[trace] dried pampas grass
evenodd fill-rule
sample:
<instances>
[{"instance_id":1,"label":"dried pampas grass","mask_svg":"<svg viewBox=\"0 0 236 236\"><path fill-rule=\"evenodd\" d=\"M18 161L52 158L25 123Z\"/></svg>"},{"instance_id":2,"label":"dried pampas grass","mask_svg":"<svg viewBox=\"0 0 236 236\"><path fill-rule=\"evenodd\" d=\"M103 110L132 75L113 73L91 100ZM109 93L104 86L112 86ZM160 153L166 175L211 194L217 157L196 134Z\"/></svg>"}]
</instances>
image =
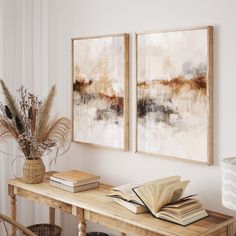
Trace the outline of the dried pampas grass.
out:
<instances>
[{"instance_id":1,"label":"dried pampas grass","mask_svg":"<svg viewBox=\"0 0 236 236\"><path fill-rule=\"evenodd\" d=\"M50 120L50 113L56 92L55 84L51 89L47 97L43 103L37 97L30 93L22 86L18 89L19 99L16 100L10 93L3 80L0 81L5 99L5 104L0 103L0 141L5 140L8 138L14 138L18 143L27 160L28 159L38 159L47 151L51 151L52 147L63 148L70 145L71 138L70 134L71 128L71 123L69 119L65 117L57 118L59 119Z\"/></svg>"},{"instance_id":2,"label":"dried pampas grass","mask_svg":"<svg viewBox=\"0 0 236 236\"><path fill-rule=\"evenodd\" d=\"M14 126L12 126L9 122L5 121L1 116L0 118L0 140L4 140L8 138L17 138L18 136L18 134Z\"/></svg>"},{"instance_id":3,"label":"dried pampas grass","mask_svg":"<svg viewBox=\"0 0 236 236\"><path fill-rule=\"evenodd\" d=\"M11 109L11 113L12 111L14 115L20 117L20 113L15 101L15 100L9 91L4 81L2 80L0 80L0 81L3 91L6 101L6 102Z\"/></svg>"},{"instance_id":4,"label":"dried pampas grass","mask_svg":"<svg viewBox=\"0 0 236 236\"><path fill-rule=\"evenodd\" d=\"M14 98L9 91L4 81L2 80L0 80L0 81L3 91L6 101L7 105L5 105L5 108L9 109L10 112L13 113L14 117L14 121L18 130L20 133L24 131L23 123L21 115L18 107Z\"/></svg>"},{"instance_id":5,"label":"dried pampas grass","mask_svg":"<svg viewBox=\"0 0 236 236\"><path fill-rule=\"evenodd\" d=\"M47 132L44 138L45 139L49 139L55 141L59 146L60 147L65 147L70 132L71 126L70 120L68 118L64 117L62 117L51 123Z\"/></svg>"},{"instance_id":6,"label":"dried pampas grass","mask_svg":"<svg viewBox=\"0 0 236 236\"><path fill-rule=\"evenodd\" d=\"M54 98L56 93L56 89L55 84L51 89L46 99L42 105L39 111L39 118L38 123L36 129L36 138L40 141L42 141L44 134L44 133L48 128L49 115L50 113Z\"/></svg>"}]
</instances>

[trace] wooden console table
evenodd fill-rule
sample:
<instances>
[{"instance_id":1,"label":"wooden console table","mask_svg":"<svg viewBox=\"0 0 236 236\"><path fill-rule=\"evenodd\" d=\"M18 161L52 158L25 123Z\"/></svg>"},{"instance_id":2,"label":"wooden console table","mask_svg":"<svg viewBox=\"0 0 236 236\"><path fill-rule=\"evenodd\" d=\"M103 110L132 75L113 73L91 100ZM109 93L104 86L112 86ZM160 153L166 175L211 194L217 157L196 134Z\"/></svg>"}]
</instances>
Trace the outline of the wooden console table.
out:
<instances>
[{"instance_id":1,"label":"wooden console table","mask_svg":"<svg viewBox=\"0 0 236 236\"><path fill-rule=\"evenodd\" d=\"M221 236L233 236L233 227L234 219L233 217L213 212L209 212L209 217L196 222L188 226L184 227L161 220L155 219L149 213L139 214L134 214L121 206L115 203L109 198L105 196L109 191L109 186L101 184L99 188L77 193L72 193L50 186L48 182L46 181L40 184L26 184L16 179L10 179L8 185L8 192L10 199L11 218L16 219L16 197L19 196L49 206L49 215L50 223L55 223L55 209L58 208L64 212L72 214L76 216L78 220L78 236L86 236L86 227L85 220L90 220L118 231L124 236L128 233L128 234L136 236L158 236L162 235L175 236L194 236L198 235Z\"/></svg>"}]
</instances>

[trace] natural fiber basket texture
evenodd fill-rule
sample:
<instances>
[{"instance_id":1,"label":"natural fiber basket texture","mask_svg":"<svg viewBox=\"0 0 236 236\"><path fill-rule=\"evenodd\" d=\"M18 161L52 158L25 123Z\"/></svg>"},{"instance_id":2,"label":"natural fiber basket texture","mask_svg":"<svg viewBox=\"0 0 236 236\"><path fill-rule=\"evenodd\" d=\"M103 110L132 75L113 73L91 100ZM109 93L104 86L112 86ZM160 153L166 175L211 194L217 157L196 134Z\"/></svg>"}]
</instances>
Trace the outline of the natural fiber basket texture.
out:
<instances>
[{"instance_id":1,"label":"natural fiber basket texture","mask_svg":"<svg viewBox=\"0 0 236 236\"><path fill-rule=\"evenodd\" d=\"M23 176L24 182L31 184L41 183L43 180L45 172L45 167L43 161L40 159L37 159L33 160L26 160L23 167Z\"/></svg>"},{"instance_id":2,"label":"natural fiber basket texture","mask_svg":"<svg viewBox=\"0 0 236 236\"><path fill-rule=\"evenodd\" d=\"M61 236L62 228L57 225L51 224L34 224L36 225L32 225L28 227L27 228L33 232L38 236Z\"/></svg>"}]
</instances>

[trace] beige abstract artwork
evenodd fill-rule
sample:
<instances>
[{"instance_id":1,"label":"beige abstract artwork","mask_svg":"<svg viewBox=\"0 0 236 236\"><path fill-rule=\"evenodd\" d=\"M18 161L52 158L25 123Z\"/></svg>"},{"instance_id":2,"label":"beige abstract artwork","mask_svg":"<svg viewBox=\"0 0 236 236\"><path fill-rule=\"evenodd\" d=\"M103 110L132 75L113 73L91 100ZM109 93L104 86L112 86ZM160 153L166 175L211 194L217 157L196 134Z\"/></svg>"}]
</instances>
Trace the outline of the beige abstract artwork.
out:
<instances>
[{"instance_id":1,"label":"beige abstract artwork","mask_svg":"<svg viewBox=\"0 0 236 236\"><path fill-rule=\"evenodd\" d=\"M73 137L75 141L113 148L123 149L127 149L127 124L128 118L127 109L127 88L128 78L127 74L128 66L128 35L117 35L72 39L73 57L73 118Z\"/></svg>"},{"instance_id":2,"label":"beige abstract artwork","mask_svg":"<svg viewBox=\"0 0 236 236\"><path fill-rule=\"evenodd\" d=\"M184 30L169 32L164 32L137 34L137 140L137 152L156 154L165 157L170 157L210 164L211 160L211 90L211 75L212 67L211 63L212 59L210 54L211 50L211 28L207 27L205 28Z\"/></svg>"}]
</instances>

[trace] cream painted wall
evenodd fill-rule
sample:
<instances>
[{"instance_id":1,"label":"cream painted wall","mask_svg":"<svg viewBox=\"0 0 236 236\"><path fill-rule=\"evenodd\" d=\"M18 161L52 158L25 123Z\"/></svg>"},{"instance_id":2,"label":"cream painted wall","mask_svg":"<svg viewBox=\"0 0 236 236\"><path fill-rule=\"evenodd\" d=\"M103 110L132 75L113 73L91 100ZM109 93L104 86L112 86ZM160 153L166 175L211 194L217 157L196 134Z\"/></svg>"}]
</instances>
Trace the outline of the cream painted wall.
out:
<instances>
[{"instance_id":1,"label":"cream painted wall","mask_svg":"<svg viewBox=\"0 0 236 236\"><path fill-rule=\"evenodd\" d=\"M69 1L55 0L49 2L49 78L57 78L58 83L67 86L60 92L62 97L66 92L65 103L69 105L68 112L70 108L70 91L68 86L71 82L71 65L70 38L76 37L127 32L131 34L130 67L130 142L131 150L127 152L120 152L103 149L98 149L80 144L72 144L66 168L78 168L95 173L101 176L104 182L115 185L122 184L133 181L139 181L177 174L192 181L187 189L187 193L196 193L208 209L235 215L236 213L225 209L221 204L221 158L236 155L236 148L234 136L236 129L236 113L234 108L236 96L234 91L236 84L234 77L234 58L236 51L236 18L235 14L236 4L235 0L202 0L198 1L192 0L121 0L117 1L113 0L73 0ZM177 28L203 25L214 25L214 165L209 167L155 158L134 154L134 126L135 116L134 112L135 100L135 77L134 36L135 32L158 29ZM89 225L91 231L95 225Z\"/></svg>"},{"instance_id":2,"label":"cream painted wall","mask_svg":"<svg viewBox=\"0 0 236 236\"><path fill-rule=\"evenodd\" d=\"M131 34L130 47L130 152L121 152L95 148L81 144L73 144L69 152L63 157L59 159L56 166L58 170L77 168L100 175L103 182L116 185L134 181L142 181L177 174L191 181L186 193L196 193L208 209L218 211L236 216L236 213L226 209L221 204L221 158L236 155L236 149L234 135L236 130L234 104L236 99L234 74L236 49L236 18L235 14L236 6L236 0L177 0L85 0L1 0L4 4L5 21L4 26L5 37L1 44L5 51L2 60L8 59L3 66L4 77L9 77L9 81L17 85L16 75L9 74L11 61L14 61L13 68L18 69L17 64L14 60L14 54L8 54L12 47L21 48L19 61L23 58L23 73L20 69L22 81L27 83L43 96L48 90L49 85L56 82L58 90L57 101L54 107L58 114L70 116L71 112L71 49L70 38L75 37L127 32ZM214 165L209 167L155 158L134 154L134 132L135 80L134 33L140 31L197 26L202 25L214 25ZM69 236L76 235L76 220L73 216L63 215L62 219L64 235ZM19 32L15 30L15 34L22 40L20 45L14 46L14 39L5 26L19 28ZM102 230L118 236L118 233L88 222L88 230ZM43 219L46 211L38 207L30 216L37 218L37 214L41 213ZM26 74L27 80L23 81ZM10 37L12 41L6 41Z\"/></svg>"}]
</instances>

